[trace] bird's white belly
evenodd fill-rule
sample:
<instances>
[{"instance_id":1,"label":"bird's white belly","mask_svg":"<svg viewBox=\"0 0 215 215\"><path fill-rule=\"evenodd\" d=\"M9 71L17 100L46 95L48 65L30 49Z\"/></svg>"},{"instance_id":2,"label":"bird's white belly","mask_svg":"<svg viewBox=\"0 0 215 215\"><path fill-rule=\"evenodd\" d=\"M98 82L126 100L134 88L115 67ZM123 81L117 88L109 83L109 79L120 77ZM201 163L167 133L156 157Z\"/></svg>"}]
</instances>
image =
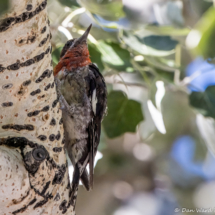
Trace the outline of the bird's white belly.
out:
<instances>
[{"instance_id":1,"label":"bird's white belly","mask_svg":"<svg viewBox=\"0 0 215 215\"><path fill-rule=\"evenodd\" d=\"M82 116L81 114L77 116L72 117L66 114L64 117L67 119L64 119L65 126L64 127L68 136L70 140L75 139L84 139L88 137L88 132L86 132L87 127L89 123L89 121L86 116Z\"/></svg>"}]
</instances>

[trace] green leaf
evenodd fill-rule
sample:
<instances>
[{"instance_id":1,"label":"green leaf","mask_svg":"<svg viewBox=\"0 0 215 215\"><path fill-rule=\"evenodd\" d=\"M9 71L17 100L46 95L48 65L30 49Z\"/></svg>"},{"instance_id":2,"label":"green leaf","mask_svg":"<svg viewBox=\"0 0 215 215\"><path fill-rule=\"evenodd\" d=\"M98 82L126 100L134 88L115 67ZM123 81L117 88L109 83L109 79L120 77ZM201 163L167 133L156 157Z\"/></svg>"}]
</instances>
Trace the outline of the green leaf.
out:
<instances>
[{"instance_id":1,"label":"green leaf","mask_svg":"<svg viewBox=\"0 0 215 215\"><path fill-rule=\"evenodd\" d=\"M94 44L88 44L89 54L90 52L90 58L93 63L96 63L101 72L104 70L104 66L102 61L101 58L101 54L97 49Z\"/></svg>"},{"instance_id":2,"label":"green leaf","mask_svg":"<svg viewBox=\"0 0 215 215\"><path fill-rule=\"evenodd\" d=\"M52 53L52 58L54 65L54 66L59 62L60 58L60 54L62 50L63 46L61 46L55 49L54 50Z\"/></svg>"},{"instance_id":3,"label":"green leaf","mask_svg":"<svg viewBox=\"0 0 215 215\"><path fill-rule=\"evenodd\" d=\"M9 8L10 4L9 5L9 0L1 0L0 7L0 15L1 15L6 12Z\"/></svg>"},{"instance_id":4,"label":"green leaf","mask_svg":"<svg viewBox=\"0 0 215 215\"><path fill-rule=\"evenodd\" d=\"M205 59L210 58L214 58L215 56L215 45L214 41L215 35L215 8L213 7L211 7L203 16L197 24L195 28L188 36L189 42L196 41L197 41L197 45L193 50L193 54L197 56L200 55L204 57ZM198 43L197 38L200 37L200 39Z\"/></svg>"},{"instance_id":5,"label":"green leaf","mask_svg":"<svg viewBox=\"0 0 215 215\"><path fill-rule=\"evenodd\" d=\"M140 121L141 122L144 119L143 114L141 108L141 104L136 101L128 99L123 92L119 91L113 91L109 94L108 99L108 114L105 118L103 122L104 128L108 137L113 138L121 135L126 132L134 132L136 131L136 127Z\"/></svg>"},{"instance_id":6,"label":"green leaf","mask_svg":"<svg viewBox=\"0 0 215 215\"><path fill-rule=\"evenodd\" d=\"M192 92L189 97L190 103L192 106L196 108L199 112L205 116L207 116L215 118L215 84L214 86L210 86L203 92Z\"/></svg>"},{"instance_id":7,"label":"green leaf","mask_svg":"<svg viewBox=\"0 0 215 215\"><path fill-rule=\"evenodd\" d=\"M98 42L97 47L100 52L102 56L102 61L104 62L111 68L122 71L128 71L130 67L131 68L133 72L132 64L130 62L130 53L125 49L121 48L119 44L113 42L99 41Z\"/></svg>"},{"instance_id":8,"label":"green leaf","mask_svg":"<svg viewBox=\"0 0 215 215\"><path fill-rule=\"evenodd\" d=\"M164 35L175 36L184 36L188 35L188 34L190 31L190 29L186 28L175 28L171 26L161 26L149 25L145 27L145 29L150 31L156 34Z\"/></svg>"},{"instance_id":9,"label":"green leaf","mask_svg":"<svg viewBox=\"0 0 215 215\"><path fill-rule=\"evenodd\" d=\"M131 48L135 51L139 53L144 55L155 56L160 57L169 55L174 53L174 49L178 42L174 40L170 39L172 38L168 36L161 36L153 35L145 37L141 35L142 30L141 32L137 32L136 34L132 34L131 32L124 32L123 37L124 42Z\"/></svg>"},{"instance_id":10,"label":"green leaf","mask_svg":"<svg viewBox=\"0 0 215 215\"><path fill-rule=\"evenodd\" d=\"M156 96L157 89L156 85L156 81L157 81L159 80L155 78L152 82L151 84L148 93L149 91L149 98L155 107L156 107L155 94Z\"/></svg>"},{"instance_id":11,"label":"green leaf","mask_svg":"<svg viewBox=\"0 0 215 215\"><path fill-rule=\"evenodd\" d=\"M145 60L151 67L155 68L160 69L167 72L173 72L177 69L178 69L180 68L176 66L175 61L163 58L157 57L145 56Z\"/></svg>"},{"instance_id":12,"label":"green leaf","mask_svg":"<svg viewBox=\"0 0 215 215\"><path fill-rule=\"evenodd\" d=\"M163 79L170 83L173 83L174 79L174 73L171 73L161 69L157 69L155 68L156 73L160 76L158 77L162 77L162 79Z\"/></svg>"},{"instance_id":13,"label":"green leaf","mask_svg":"<svg viewBox=\"0 0 215 215\"><path fill-rule=\"evenodd\" d=\"M58 0L61 4L66 6L70 8L73 8L75 6L76 7L80 7L80 5L75 1L77 0Z\"/></svg>"},{"instance_id":14,"label":"green leaf","mask_svg":"<svg viewBox=\"0 0 215 215\"><path fill-rule=\"evenodd\" d=\"M119 18L124 17L123 5L121 0L111 0L113 1L105 0L101 1L93 0L79 0L80 4L84 7L89 11L94 14L98 15L107 20L114 21L118 20Z\"/></svg>"},{"instance_id":15,"label":"green leaf","mask_svg":"<svg viewBox=\"0 0 215 215\"><path fill-rule=\"evenodd\" d=\"M172 40L170 36L164 36L153 35L145 37L142 39L139 40L144 44L157 50L170 51L174 49L178 43L176 40Z\"/></svg>"}]
</instances>

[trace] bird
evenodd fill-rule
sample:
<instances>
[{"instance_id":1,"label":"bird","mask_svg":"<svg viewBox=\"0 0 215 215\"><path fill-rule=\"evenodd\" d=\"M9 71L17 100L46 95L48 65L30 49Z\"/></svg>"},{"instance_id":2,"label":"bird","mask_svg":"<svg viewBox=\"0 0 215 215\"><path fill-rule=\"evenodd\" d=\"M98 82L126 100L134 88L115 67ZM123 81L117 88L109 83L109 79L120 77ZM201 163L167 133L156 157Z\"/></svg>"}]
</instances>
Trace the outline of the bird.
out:
<instances>
[{"instance_id":1,"label":"bird","mask_svg":"<svg viewBox=\"0 0 215 215\"><path fill-rule=\"evenodd\" d=\"M105 81L97 66L91 62L88 47L87 40L92 24L87 29L82 36L67 41L62 50L60 55L60 59L57 65L55 66L54 71L55 82L57 87L57 92L62 112L63 124L65 136L65 147L69 157L73 165L74 169L72 184L78 186L80 178L87 191L94 189L93 188L94 161L100 140L101 126L102 121L106 113L107 105L107 91ZM89 175L86 167L89 163Z\"/></svg>"}]
</instances>

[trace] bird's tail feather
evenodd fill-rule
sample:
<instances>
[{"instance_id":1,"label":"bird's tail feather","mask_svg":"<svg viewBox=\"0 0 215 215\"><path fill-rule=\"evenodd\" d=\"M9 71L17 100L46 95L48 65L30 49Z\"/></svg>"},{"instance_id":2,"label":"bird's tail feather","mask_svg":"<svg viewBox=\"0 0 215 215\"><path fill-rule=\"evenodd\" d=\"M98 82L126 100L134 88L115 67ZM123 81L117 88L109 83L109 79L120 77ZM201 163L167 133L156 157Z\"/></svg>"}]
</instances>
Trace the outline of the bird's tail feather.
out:
<instances>
[{"instance_id":1,"label":"bird's tail feather","mask_svg":"<svg viewBox=\"0 0 215 215\"><path fill-rule=\"evenodd\" d=\"M85 169L82 174L81 177L81 181L83 185L86 189L88 191L92 190L91 189L89 178L89 176L86 169Z\"/></svg>"}]
</instances>

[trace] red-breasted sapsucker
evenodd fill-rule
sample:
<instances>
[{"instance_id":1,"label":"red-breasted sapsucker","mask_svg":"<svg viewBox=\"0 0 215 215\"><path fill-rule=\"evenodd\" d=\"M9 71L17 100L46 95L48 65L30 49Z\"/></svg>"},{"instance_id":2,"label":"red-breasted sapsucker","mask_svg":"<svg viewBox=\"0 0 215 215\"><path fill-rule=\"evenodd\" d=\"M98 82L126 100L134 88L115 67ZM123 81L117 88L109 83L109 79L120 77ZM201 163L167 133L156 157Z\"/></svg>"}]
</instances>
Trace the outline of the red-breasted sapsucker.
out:
<instances>
[{"instance_id":1,"label":"red-breasted sapsucker","mask_svg":"<svg viewBox=\"0 0 215 215\"><path fill-rule=\"evenodd\" d=\"M66 141L65 146L70 159L74 167L73 181L72 183L77 185L80 178L87 191L93 188L93 178L94 160L100 140L101 123L105 113L107 104L107 96L106 85L103 77L99 71L98 67L91 62L87 42L87 38L92 25L90 25L82 36L76 39L68 40L62 50L59 62L54 69L54 74L59 95L59 99L61 106L63 118L63 123L65 134L65 139ZM89 163L89 177L86 167Z\"/></svg>"}]
</instances>

